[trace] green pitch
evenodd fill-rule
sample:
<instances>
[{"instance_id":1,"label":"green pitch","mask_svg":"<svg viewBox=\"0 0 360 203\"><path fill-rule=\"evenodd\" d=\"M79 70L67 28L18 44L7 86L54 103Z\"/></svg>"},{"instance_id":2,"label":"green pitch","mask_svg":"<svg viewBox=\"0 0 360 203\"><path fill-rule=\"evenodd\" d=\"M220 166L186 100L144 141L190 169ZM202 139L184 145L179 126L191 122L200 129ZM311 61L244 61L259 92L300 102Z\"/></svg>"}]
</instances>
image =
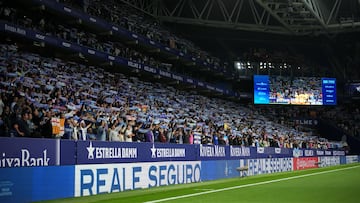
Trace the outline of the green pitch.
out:
<instances>
[{"instance_id":1,"label":"green pitch","mask_svg":"<svg viewBox=\"0 0 360 203\"><path fill-rule=\"evenodd\" d=\"M360 202L360 164L352 164L333 167L300 171L248 177L227 179L183 185L178 185L168 186L109 194L57 200L52 202L62 202L75 203L82 202L86 203L93 202L124 202L128 203L143 202L167 202L178 203L182 202L201 203L205 203L220 202L224 203L233 202L256 203L337 203L351 203Z\"/></svg>"}]
</instances>

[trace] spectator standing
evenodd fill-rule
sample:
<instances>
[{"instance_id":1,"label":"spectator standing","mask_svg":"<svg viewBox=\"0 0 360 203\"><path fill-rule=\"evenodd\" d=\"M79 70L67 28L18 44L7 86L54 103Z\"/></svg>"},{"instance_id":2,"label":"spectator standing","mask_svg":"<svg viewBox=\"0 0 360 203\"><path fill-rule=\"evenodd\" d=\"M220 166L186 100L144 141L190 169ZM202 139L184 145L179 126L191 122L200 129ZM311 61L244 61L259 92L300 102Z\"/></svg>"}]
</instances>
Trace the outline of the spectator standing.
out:
<instances>
[{"instance_id":1,"label":"spectator standing","mask_svg":"<svg viewBox=\"0 0 360 203\"><path fill-rule=\"evenodd\" d=\"M111 127L110 131L109 132L109 141L113 141L122 142L124 141L124 139L122 135L122 134L118 133L124 128L122 125L120 125L116 127L116 126L115 122Z\"/></svg>"},{"instance_id":2,"label":"spectator standing","mask_svg":"<svg viewBox=\"0 0 360 203\"><path fill-rule=\"evenodd\" d=\"M44 116L42 121L40 123L41 129L40 127L41 131L41 136L45 138L52 138L52 129L53 131L52 126L51 120L52 114L51 116L51 111L48 111L44 112L45 116Z\"/></svg>"},{"instance_id":3,"label":"spectator standing","mask_svg":"<svg viewBox=\"0 0 360 203\"><path fill-rule=\"evenodd\" d=\"M63 139L72 139L73 137L73 133L72 120L72 116L71 118L67 118L65 122L64 130L64 134Z\"/></svg>"},{"instance_id":4,"label":"spectator standing","mask_svg":"<svg viewBox=\"0 0 360 203\"><path fill-rule=\"evenodd\" d=\"M154 138L153 133L151 129L149 129L145 134L145 142L154 142Z\"/></svg>"},{"instance_id":5,"label":"spectator standing","mask_svg":"<svg viewBox=\"0 0 360 203\"><path fill-rule=\"evenodd\" d=\"M9 135L10 130L12 127L12 123L10 117L11 116L10 112L10 108L9 106L5 106L5 108L2 115L1 114L3 123L4 130L4 134L0 136L4 136L8 137Z\"/></svg>"},{"instance_id":6,"label":"spectator standing","mask_svg":"<svg viewBox=\"0 0 360 203\"><path fill-rule=\"evenodd\" d=\"M72 136L73 134L73 139L76 140L80 139L79 138L79 124L78 119L76 119L74 118L72 125L73 132Z\"/></svg>"},{"instance_id":7,"label":"spectator standing","mask_svg":"<svg viewBox=\"0 0 360 203\"><path fill-rule=\"evenodd\" d=\"M189 144L190 142L190 133L187 129L184 133L183 144Z\"/></svg>"},{"instance_id":8,"label":"spectator standing","mask_svg":"<svg viewBox=\"0 0 360 203\"><path fill-rule=\"evenodd\" d=\"M179 144L183 144L184 142L184 129L183 128L179 128L178 130L177 137L177 143Z\"/></svg>"},{"instance_id":9,"label":"spectator standing","mask_svg":"<svg viewBox=\"0 0 360 203\"><path fill-rule=\"evenodd\" d=\"M190 130L189 135L189 144L194 144L194 134L192 130Z\"/></svg>"},{"instance_id":10,"label":"spectator standing","mask_svg":"<svg viewBox=\"0 0 360 203\"><path fill-rule=\"evenodd\" d=\"M16 114L18 109L18 103L17 105L18 101L18 97L16 96L13 98L13 102L12 102L10 107L11 113Z\"/></svg>"},{"instance_id":11,"label":"spectator standing","mask_svg":"<svg viewBox=\"0 0 360 203\"><path fill-rule=\"evenodd\" d=\"M30 137L30 130L27 122L29 118L29 112L27 111L23 111L21 114L21 119L18 120L14 125L15 133L16 131L15 137Z\"/></svg>"},{"instance_id":12,"label":"spectator standing","mask_svg":"<svg viewBox=\"0 0 360 203\"><path fill-rule=\"evenodd\" d=\"M90 128L92 125L92 123L89 123L87 126L84 120L83 119L80 123L80 139L83 140L88 140L89 138L88 139L87 134L88 128Z\"/></svg>"},{"instance_id":13,"label":"spectator standing","mask_svg":"<svg viewBox=\"0 0 360 203\"><path fill-rule=\"evenodd\" d=\"M134 140L132 140L134 135L132 130L132 126L128 124L127 127L126 131L125 132L125 142L131 142Z\"/></svg>"},{"instance_id":14,"label":"spectator standing","mask_svg":"<svg viewBox=\"0 0 360 203\"><path fill-rule=\"evenodd\" d=\"M106 123L103 119L100 123L100 125L98 127L97 131L96 140L105 141L106 141Z\"/></svg>"},{"instance_id":15,"label":"spectator standing","mask_svg":"<svg viewBox=\"0 0 360 203\"><path fill-rule=\"evenodd\" d=\"M213 143L214 145L218 145L219 143L219 138L216 132L215 134L214 132L213 137Z\"/></svg>"}]
</instances>

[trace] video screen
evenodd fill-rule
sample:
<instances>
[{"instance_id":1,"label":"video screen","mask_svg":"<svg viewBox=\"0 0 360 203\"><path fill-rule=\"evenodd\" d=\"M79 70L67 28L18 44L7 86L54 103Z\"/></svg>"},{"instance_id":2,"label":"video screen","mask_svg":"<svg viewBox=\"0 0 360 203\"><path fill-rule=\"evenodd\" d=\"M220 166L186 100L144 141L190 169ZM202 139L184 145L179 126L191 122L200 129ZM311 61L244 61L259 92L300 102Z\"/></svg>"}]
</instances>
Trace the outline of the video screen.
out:
<instances>
[{"instance_id":1,"label":"video screen","mask_svg":"<svg viewBox=\"0 0 360 203\"><path fill-rule=\"evenodd\" d=\"M303 77L294 77L276 76L258 75L254 75L254 104L273 104L296 105L337 105L336 88L336 78Z\"/></svg>"}]
</instances>

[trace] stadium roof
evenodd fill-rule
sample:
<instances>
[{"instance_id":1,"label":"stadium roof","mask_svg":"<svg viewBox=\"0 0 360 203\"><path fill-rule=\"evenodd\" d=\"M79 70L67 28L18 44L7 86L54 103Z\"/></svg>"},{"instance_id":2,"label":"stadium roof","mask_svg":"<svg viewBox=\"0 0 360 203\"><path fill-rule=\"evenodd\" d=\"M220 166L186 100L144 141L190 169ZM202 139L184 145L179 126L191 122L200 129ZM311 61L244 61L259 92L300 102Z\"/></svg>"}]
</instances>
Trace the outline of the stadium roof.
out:
<instances>
[{"instance_id":1,"label":"stadium roof","mask_svg":"<svg viewBox=\"0 0 360 203\"><path fill-rule=\"evenodd\" d=\"M306 36L312 35L331 34L360 31L360 0L180 0L176 1L164 0L120 0L146 13L155 17L164 22L180 23L222 28L247 31Z\"/></svg>"}]
</instances>

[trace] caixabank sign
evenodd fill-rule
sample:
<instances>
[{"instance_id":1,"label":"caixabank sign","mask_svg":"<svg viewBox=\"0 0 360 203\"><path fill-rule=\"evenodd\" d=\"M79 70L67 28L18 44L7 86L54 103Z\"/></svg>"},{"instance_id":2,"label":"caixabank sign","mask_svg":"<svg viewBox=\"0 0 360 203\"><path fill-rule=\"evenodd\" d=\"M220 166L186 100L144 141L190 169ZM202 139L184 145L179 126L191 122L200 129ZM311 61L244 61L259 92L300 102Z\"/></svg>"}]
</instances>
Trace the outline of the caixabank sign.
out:
<instances>
[{"instance_id":1,"label":"caixabank sign","mask_svg":"<svg viewBox=\"0 0 360 203\"><path fill-rule=\"evenodd\" d=\"M1 145L0 154L0 167L3 168L19 167L40 166L46 166L55 165L57 160L59 160L55 150L52 150L56 147L55 142L49 143L52 141L46 140L35 140L31 139L17 140L15 141L10 138L0 139L0 147ZM13 143L10 145L5 143L9 142L10 141Z\"/></svg>"},{"instance_id":2,"label":"caixabank sign","mask_svg":"<svg viewBox=\"0 0 360 203\"><path fill-rule=\"evenodd\" d=\"M60 153L60 149L57 149L57 146L55 140L36 139L22 138L24 139L4 138L0 138L0 168L24 167L35 166L43 166L60 165Z\"/></svg>"},{"instance_id":3,"label":"caixabank sign","mask_svg":"<svg viewBox=\"0 0 360 203\"><path fill-rule=\"evenodd\" d=\"M0 140L0 168L27 167L45 166L64 165L75 165L75 153L76 148L75 146L75 142L71 141L62 141L58 139L43 139L21 138L10 138L2 137Z\"/></svg>"}]
</instances>

